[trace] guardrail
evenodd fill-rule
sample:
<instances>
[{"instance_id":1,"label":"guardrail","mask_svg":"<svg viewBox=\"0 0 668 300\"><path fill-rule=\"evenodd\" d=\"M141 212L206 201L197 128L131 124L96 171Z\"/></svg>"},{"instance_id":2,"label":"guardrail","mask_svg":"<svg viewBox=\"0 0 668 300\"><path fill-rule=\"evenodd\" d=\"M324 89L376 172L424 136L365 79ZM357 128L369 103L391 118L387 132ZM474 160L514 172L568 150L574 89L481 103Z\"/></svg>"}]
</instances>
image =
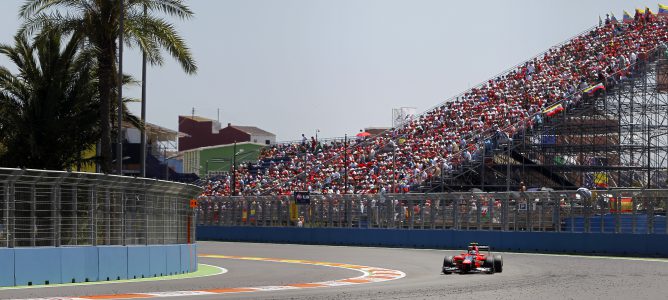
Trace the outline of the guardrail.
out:
<instances>
[{"instance_id":1,"label":"guardrail","mask_svg":"<svg viewBox=\"0 0 668 300\"><path fill-rule=\"evenodd\" d=\"M157 180L87 173L0 168L0 247L10 247L70 246L183 244L195 243L193 209L189 207L189 200L202 191L196 186Z\"/></svg>"},{"instance_id":2,"label":"guardrail","mask_svg":"<svg viewBox=\"0 0 668 300\"><path fill-rule=\"evenodd\" d=\"M220 197L203 197L199 199L197 224L207 226L227 226L342 228L434 229L500 231L573 232L599 233L668 234L666 223L666 208L668 204L668 190L628 189L624 190L568 191L504 192L487 193L483 192L420 194L357 195L311 195L309 204L296 205L292 196Z\"/></svg>"}]
</instances>

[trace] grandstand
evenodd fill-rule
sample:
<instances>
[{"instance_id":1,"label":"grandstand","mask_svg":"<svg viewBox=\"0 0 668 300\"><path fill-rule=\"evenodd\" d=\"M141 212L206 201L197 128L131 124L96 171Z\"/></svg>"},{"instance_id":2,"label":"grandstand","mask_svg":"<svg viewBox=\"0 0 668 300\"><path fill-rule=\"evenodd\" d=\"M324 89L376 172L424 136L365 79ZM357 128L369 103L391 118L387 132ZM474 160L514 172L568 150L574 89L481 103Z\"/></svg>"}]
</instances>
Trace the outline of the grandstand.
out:
<instances>
[{"instance_id":1,"label":"grandstand","mask_svg":"<svg viewBox=\"0 0 668 300\"><path fill-rule=\"evenodd\" d=\"M475 188L483 190L516 190L523 183L530 188L576 189L583 186L592 188L629 187L665 187L668 162L668 104L667 21L651 14L645 14L628 23L609 22L590 29L442 103L396 128L366 139L340 140L315 144L297 142L270 146L263 151L257 164L238 168L236 176L243 183L235 189L247 195L286 194L299 190L338 194L348 193L363 194L410 192L468 191ZM205 195L229 196L229 180L219 179L215 185L208 185Z\"/></svg>"}]
</instances>

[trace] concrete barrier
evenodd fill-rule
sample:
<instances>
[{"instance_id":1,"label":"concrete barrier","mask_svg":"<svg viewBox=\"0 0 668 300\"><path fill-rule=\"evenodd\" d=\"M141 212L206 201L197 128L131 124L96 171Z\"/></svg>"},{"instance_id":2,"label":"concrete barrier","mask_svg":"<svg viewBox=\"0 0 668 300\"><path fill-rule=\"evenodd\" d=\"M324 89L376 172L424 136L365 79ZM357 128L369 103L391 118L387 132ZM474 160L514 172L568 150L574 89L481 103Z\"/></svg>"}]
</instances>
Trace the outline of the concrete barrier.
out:
<instances>
[{"instance_id":1,"label":"concrete barrier","mask_svg":"<svg viewBox=\"0 0 668 300\"><path fill-rule=\"evenodd\" d=\"M461 249L473 241L492 246L496 250L505 251L556 253L589 253L611 255L655 256L668 257L668 234L625 234L591 233L521 232L432 230L374 229L332 228L263 227L262 227L197 226L197 235L199 240L313 244L424 248Z\"/></svg>"},{"instance_id":2,"label":"concrete barrier","mask_svg":"<svg viewBox=\"0 0 668 300\"><path fill-rule=\"evenodd\" d=\"M180 259L181 261L180 249L179 245L165 245L165 252L166 256L165 257L166 260L165 265L165 275L173 275L181 273L181 266Z\"/></svg>"},{"instance_id":3,"label":"concrete barrier","mask_svg":"<svg viewBox=\"0 0 668 300\"><path fill-rule=\"evenodd\" d=\"M185 273L196 271L196 245L150 245L148 246L113 246L51 247L9 248L0 248L0 286L35 285L126 279L149 277L164 275Z\"/></svg>"},{"instance_id":4,"label":"concrete barrier","mask_svg":"<svg viewBox=\"0 0 668 300\"><path fill-rule=\"evenodd\" d=\"M15 269L15 256L14 249L0 248L0 271L0 286L10 286L14 285L15 279L15 275L13 270ZM9 269L11 271L5 271Z\"/></svg>"},{"instance_id":5,"label":"concrete barrier","mask_svg":"<svg viewBox=\"0 0 668 300\"><path fill-rule=\"evenodd\" d=\"M63 266L61 269L61 280L63 283L97 281L99 280L99 253L97 248L93 247L68 247L67 250L61 250L61 265Z\"/></svg>"},{"instance_id":6,"label":"concrete barrier","mask_svg":"<svg viewBox=\"0 0 668 300\"><path fill-rule=\"evenodd\" d=\"M156 247L136 246L128 246L127 249L128 256L127 263L127 277L133 279L138 278L142 278L147 277L150 273L150 263L152 258L151 253L151 249Z\"/></svg>"},{"instance_id":7,"label":"concrete barrier","mask_svg":"<svg viewBox=\"0 0 668 300\"><path fill-rule=\"evenodd\" d=\"M42 248L26 248L21 251L15 251L15 267L14 269L15 285L21 285L46 284L61 283L61 254L58 248L50 247Z\"/></svg>"}]
</instances>

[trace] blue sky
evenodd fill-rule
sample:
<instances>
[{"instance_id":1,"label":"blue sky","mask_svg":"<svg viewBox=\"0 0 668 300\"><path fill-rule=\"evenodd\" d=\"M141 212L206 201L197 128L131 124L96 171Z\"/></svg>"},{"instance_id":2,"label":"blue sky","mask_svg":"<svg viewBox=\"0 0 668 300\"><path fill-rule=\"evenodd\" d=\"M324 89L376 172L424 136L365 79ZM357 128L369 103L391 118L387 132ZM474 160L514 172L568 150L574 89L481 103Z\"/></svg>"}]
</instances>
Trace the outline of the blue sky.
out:
<instances>
[{"instance_id":1,"label":"blue sky","mask_svg":"<svg viewBox=\"0 0 668 300\"><path fill-rule=\"evenodd\" d=\"M446 1L424 0L192 0L186 2L195 13L195 19L185 22L173 20L182 35L190 45L199 66L198 75L185 75L171 59L164 66L149 68L147 90L148 98L147 121L176 131L179 115L190 115L194 106L196 115L217 119L218 108L222 124L253 125L277 134L277 140L296 140L304 133L311 137L319 128L321 137L343 136L370 126L391 126L392 108L415 107L421 113L464 90L501 72L598 23L598 17L613 12L620 20L624 9L632 13L634 8L648 6L656 12L657 2L624 0L590 1ZM24 0L1 0L0 5L0 42L9 43L20 24L16 11ZM124 70L141 79L141 54L132 48L125 57ZM124 91L125 95L139 98L141 89L133 86ZM132 111L139 115L139 103L131 105ZM0 57L0 65L8 66L8 61Z\"/></svg>"}]
</instances>

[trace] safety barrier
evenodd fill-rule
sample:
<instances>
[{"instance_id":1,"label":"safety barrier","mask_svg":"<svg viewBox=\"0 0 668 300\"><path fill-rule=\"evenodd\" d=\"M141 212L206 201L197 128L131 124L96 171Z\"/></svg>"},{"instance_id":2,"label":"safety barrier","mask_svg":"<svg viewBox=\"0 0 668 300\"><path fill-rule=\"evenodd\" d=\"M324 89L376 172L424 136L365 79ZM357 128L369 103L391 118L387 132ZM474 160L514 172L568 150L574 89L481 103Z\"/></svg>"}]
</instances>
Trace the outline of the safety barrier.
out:
<instances>
[{"instance_id":1,"label":"safety barrier","mask_svg":"<svg viewBox=\"0 0 668 300\"><path fill-rule=\"evenodd\" d=\"M179 183L110 175L70 172L0 168L0 286L67 283L72 282L100 281L160 276L196 271L197 267L193 208L190 200L202 191L199 187Z\"/></svg>"},{"instance_id":2,"label":"safety barrier","mask_svg":"<svg viewBox=\"0 0 668 300\"><path fill-rule=\"evenodd\" d=\"M356 195L309 195L308 199L297 200L291 196L200 197L198 212L198 225L219 226L233 226L284 227L299 226L311 228L361 228L478 230L501 231L610 233L657 234L668 234L666 223L666 208L668 204L668 190L626 189L604 190L509 192L486 193L482 192L418 194Z\"/></svg>"},{"instance_id":3,"label":"safety barrier","mask_svg":"<svg viewBox=\"0 0 668 300\"><path fill-rule=\"evenodd\" d=\"M198 210L198 239L234 241L402 247L460 248L472 241L491 244L495 249L513 251L570 253L595 253L615 255L637 255L668 256L668 232L665 215L668 204L668 190L618 189L614 190L600 190L512 192L485 193L481 192L429 194L345 195L311 195L299 198L290 196L264 197L217 197L201 198Z\"/></svg>"},{"instance_id":4,"label":"safety barrier","mask_svg":"<svg viewBox=\"0 0 668 300\"><path fill-rule=\"evenodd\" d=\"M105 281L155 277L193 272L197 270L196 244L178 245L120 246L78 247L40 247L18 248L0 248L0 286L16 286Z\"/></svg>"},{"instance_id":5,"label":"safety barrier","mask_svg":"<svg viewBox=\"0 0 668 300\"><path fill-rule=\"evenodd\" d=\"M668 257L668 234L627 234L552 232L524 232L441 230L369 229L347 228L315 228L281 227L215 226L199 225L197 231L199 240L233 241L241 242L281 243L394 247L445 249L462 249L472 241L491 245L495 250L506 251L550 253L567 253L617 255L652 256Z\"/></svg>"}]
</instances>

